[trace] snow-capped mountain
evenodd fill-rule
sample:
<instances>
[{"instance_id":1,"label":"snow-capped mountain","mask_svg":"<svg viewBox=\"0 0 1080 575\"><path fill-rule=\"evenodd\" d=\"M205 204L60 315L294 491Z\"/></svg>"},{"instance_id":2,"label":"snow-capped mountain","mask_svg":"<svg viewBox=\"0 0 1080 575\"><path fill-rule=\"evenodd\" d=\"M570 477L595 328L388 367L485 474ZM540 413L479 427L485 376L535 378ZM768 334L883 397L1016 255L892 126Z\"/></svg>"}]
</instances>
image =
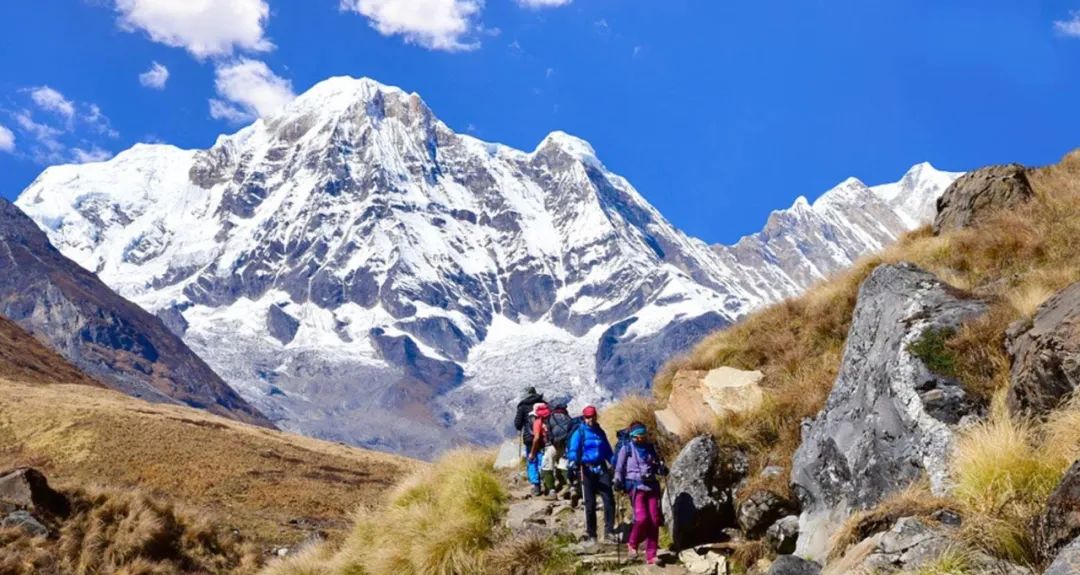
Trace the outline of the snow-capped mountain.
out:
<instances>
[{"instance_id":1,"label":"snow-capped mountain","mask_svg":"<svg viewBox=\"0 0 1080 575\"><path fill-rule=\"evenodd\" d=\"M879 246L926 218L922 210L940 194L939 183L951 178L925 166L891 187L841 186L814 204L775 214L751 248L715 249L676 230L626 180L608 171L587 142L556 131L529 153L455 133L434 116L419 96L365 79L333 78L316 85L280 112L218 141L207 151L141 144L103 163L48 168L16 201L42 228L56 247L125 296L158 315L239 392L284 428L373 447L427 456L461 440L492 441L505 435L508 406L527 384L584 404L647 386L659 364L703 335L829 272L821 257L836 263ZM805 233L818 234L825 256L797 257L803 244L782 219L812 220L807 211L817 214ZM872 195L874 211L857 211Z\"/></svg>"}]
</instances>

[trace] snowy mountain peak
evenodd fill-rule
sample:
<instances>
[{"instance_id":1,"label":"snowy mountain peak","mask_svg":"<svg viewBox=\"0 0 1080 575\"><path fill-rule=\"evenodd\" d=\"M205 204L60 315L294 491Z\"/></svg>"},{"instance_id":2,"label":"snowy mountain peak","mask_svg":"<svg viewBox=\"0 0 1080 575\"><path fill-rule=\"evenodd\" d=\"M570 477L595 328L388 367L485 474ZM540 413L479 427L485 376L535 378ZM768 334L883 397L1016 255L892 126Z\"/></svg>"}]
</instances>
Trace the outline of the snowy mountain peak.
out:
<instances>
[{"instance_id":1,"label":"snowy mountain peak","mask_svg":"<svg viewBox=\"0 0 1080 575\"><path fill-rule=\"evenodd\" d=\"M208 150L181 150L167 146L138 146L105 163L47 169L16 203L46 231L52 244L125 296L158 315L242 395L286 429L425 456L457 442L501 439L501 410L528 383L584 403L647 387L662 362L708 333L765 304L792 295L866 251L876 249L907 229L892 207L921 206L934 188L925 176L899 189L869 188L851 179L810 206L805 197L771 217L765 231L730 248L712 248L676 229L623 178L607 170L588 141L553 131L530 153L454 133L434 116L419 96L371 80L342 77L322 81L274 115L220 139Z\"/></svg>"}]
</instances>

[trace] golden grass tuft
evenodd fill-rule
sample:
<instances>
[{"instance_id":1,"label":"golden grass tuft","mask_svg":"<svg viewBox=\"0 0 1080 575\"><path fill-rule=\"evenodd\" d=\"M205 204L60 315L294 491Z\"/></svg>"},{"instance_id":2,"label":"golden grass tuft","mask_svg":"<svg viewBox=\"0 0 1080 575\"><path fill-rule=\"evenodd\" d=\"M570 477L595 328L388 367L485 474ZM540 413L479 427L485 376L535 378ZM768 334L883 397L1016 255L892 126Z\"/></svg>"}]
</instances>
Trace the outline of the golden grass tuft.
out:
<instances>
[{"instance_id":1,"label":"golden grass tuft","mask_svg":"<svg viewBox=\"0 0 1080 575\"><path fill-rule=\"evenodd\" d=\"M577 572L574 558L567 552L559 547L551 537L533 533L506 539L499 544L486 556L485 574L493 575L572 575Z\"/></svg>"},{"instance_id":2,"label":"golden grass tuft","mask_svg":"<svg viewBox=\"0 0 1080 575\"><path fill-rule=\"evenodd\" d=\"M599 422L607 435L610 441L614 442L616 432L625 428L635 422L640 422L646 425L654 435L657 429L655 414L657 407L656 403L653 399L640 395L628 395L607 407L599 415Z\"/></svg>"},{"instance_id":3,"label":"golden grass tuft","mask_svg":"<svg viewBox=\"0 0 1080 575\"><path fill-rule=\"evenodd\" d=\"M966 518L961 529L965 540L993 555L1023 564L1034 564L1037 560L1029 527L1036 516L1041 512L1050 493L1057 485L1065 470L1065 464L1056 453L1039 445L1034 427L1029 422L1010 419L998 400L993 416L962 433L957 443L952 465L954 485L951 494Z\"/></svg>"},{"instance_id":4,"label":"golden grass tuft","mask_svg":"<svg viewBox=\"0 0 1080 575\"><path fill-rule=\"evenodd\" d=\"M419 469L400 483L392 492L386 507L358 515L353 533L335 551L328 545L308 551L303 556L277 562L265 571L262 575L411 575L453 575L463 573L484 573L488 553L499 541L498 525L503 517L508 496L500 480L492 470L493 458L492 454L460 449L446 454L432 466Z\"/></svg>"},{"instance_id":5,"label":"golden grass tuft","mask_svg":"<svg viewBox=\"0 0 1080 575\"><path fill-rule=\"evenodd\" d=\"M60 523L58 536L50 539L28 537L16 530L0 531L0 541L4 550L0 564L0 573L15 575L56 572L77 575L96 575L198 573L242 575L257 572L260 558L255 546L226 530L217 528L210 519L190 510L181 510L141 492L97 489L68 493L73 508L71 516Z\"/></svg>"}]
</instances>

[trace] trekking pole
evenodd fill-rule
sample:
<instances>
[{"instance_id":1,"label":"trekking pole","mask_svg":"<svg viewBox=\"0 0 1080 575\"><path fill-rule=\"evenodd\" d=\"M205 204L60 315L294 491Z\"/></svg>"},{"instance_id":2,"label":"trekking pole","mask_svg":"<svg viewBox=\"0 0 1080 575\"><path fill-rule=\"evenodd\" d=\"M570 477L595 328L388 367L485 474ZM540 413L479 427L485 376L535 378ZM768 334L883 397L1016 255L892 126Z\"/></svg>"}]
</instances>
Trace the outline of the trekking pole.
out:
<instances>
[{"instance_id":1,"label":"trekking pole","mask_svg":"<svg viewBox=\"0 0 1080 575\"><path fill-rule=\"evenodd\" d=\"M621 568L622 564L621 554L622 546L622 539L621 535L622 525L622 517L620 511L620 503L621 497L616 493L614 498L615 502L615 516L619 526L616 534L617 544L617 563Z\"/></svg>"}]
</instances>

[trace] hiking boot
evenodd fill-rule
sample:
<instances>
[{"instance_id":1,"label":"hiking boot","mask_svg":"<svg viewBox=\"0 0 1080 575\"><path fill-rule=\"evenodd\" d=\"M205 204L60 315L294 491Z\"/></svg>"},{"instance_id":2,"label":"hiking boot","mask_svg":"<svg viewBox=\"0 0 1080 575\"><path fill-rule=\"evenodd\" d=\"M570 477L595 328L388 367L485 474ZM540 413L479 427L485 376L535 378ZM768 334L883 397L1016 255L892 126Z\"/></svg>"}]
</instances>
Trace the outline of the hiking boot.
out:
<instances>
[{"instance_id":1,"label":"hiking boot","mask_svg":"<svg viewBox=\"0 0 1080 575\"><path fill-rule=\"evenodd\" d=\"M540 496L541 494L541 489L540 485L534 484L532 488L532 493L531 491L532 496Z\"/></svg>"},{"instance_id":2,"label":"hiking boot","mask_svg":"<svg viewBox=\"0 0 1080 575\"><path fill-rule=\"evenodd\" d=\"M617 545L622 543L620 538L618 534L614 533L609 533L604 536L604 543L609 544Z\"/></svg>"}]
</instances>

